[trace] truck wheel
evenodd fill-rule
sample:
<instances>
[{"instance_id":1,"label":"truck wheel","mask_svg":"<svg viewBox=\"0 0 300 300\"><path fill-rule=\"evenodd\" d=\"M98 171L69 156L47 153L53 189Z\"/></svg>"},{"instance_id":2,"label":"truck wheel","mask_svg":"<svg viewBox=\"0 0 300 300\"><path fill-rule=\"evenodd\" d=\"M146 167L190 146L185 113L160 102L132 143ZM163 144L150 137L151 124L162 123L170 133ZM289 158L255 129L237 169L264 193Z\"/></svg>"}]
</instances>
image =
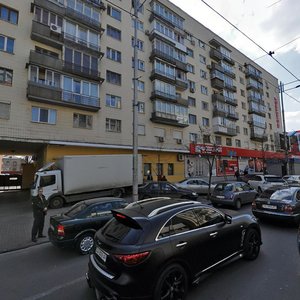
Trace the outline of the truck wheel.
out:
<instances>
[{"instance_id":1,"label":"truck wheel","mask_svg":"<svg viewBox=\"0 0 300 300\"><path fill-rule=\"evenodd\" d=\"M89 253L94 247L94 234L92 233L86 233L79 237L77 241L76 247L80 254L85 255Z\"/></svg>"},{"instance_id":2,"label":"truck wheel","mask_svg":"<svg viewBox=\"0 0 300 300\"><path fill-rule=\"evenodd\" d=\"M53 197L50 201L50 208L55 209L60 208L62 207L64 202L62 198L60 197Z\"/></svg>"},{"instance_id":3,"label":"truck wheel","mask_svg":"<svg viewBox=\"0 0 300 300\"><path fill-rule=\"evenodd\" d=\"M123 192L122 191L121 189L113 189L112 192L113 197L117 197L118 198L122 197Z\"/></svg>"}]
</instances>

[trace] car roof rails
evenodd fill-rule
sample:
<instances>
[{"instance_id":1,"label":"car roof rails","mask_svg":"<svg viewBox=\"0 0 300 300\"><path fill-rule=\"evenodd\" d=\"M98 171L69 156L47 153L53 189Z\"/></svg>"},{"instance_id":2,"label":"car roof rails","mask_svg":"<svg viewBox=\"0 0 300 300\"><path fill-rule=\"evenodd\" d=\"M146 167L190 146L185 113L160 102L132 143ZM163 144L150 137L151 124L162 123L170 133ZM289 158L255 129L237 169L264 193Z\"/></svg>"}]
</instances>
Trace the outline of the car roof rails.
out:
<instances>
[{"instance_id":1,"label":"car roof rails","mask_svg":"<svg viewBox=\"0 0 300 300\"><path fill-rule=\"evenodd\" d=\"M192 204L201 204L200 202L196 201L182 201L184 202L179 202L171 204L161 207L158 208L154 210L149 214L148 213L148 217L152 217L159 214L160 213L168 209L173 207L185 205Z\"/></svg>"},{"instance_id":2,"label":"car roof rails","mask_svg":"<svg viewBox=\"0 0 300 300\"><path fill-rule=\"evenodd\" d=\"M155 197L151 198L148 198L143 200L139 200L131 203L126 206L128 208L130 208L134 206L149 202L159 200L169 200L172 198L168 197Z\"/></svg>"}]
</instances>

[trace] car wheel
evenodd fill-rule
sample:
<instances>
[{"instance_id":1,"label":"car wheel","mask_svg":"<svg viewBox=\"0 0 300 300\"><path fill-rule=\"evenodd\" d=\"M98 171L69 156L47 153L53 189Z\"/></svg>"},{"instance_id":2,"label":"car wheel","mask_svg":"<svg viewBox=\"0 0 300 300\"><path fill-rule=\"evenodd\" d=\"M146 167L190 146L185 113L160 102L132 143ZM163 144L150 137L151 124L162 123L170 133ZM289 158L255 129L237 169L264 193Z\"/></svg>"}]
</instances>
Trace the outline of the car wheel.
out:
<instances>
[{"instance_id":1,"label":"car wheel","mask_svg":"<svg viewBox=\"0 0 300 300\"><path fill-rule=\"evenodd\" d=\"M241 202L240 198L239 200L238 198L235 203L235 208L238 210L240 210L242 205Z\"/></svg>"},{"instance_id":2,"label":"car wheel","mask_svg":"<svg viewBox=\"0 0 300 300\"><path fill-rule=\"evenodd\" d=\"M77 241L76 247L80 254L85 255L91 252L91 251L94 247L94 234L92 233L86 233L79 237Z\"/></svg>"},{"instance_id":3,"label":"car wheel","mask_svg":"<svg viewBox=\"0 0 300 300\"><path fill-rule=\"evenodd\" d=\"M49 206L51 207L49 208L56 209L61 208L63 206L64 202L64 200L60 197L53 197L50 201Z\"/></svg>"},{"instance_id":4,"label":"car wheel","mask_svg":"<svg viewBox=\"0 0 300 300\"><path fill-rule=\"evenodd\" d=\"M121 189L113 189L112 192L112 196L118 198L122 197L122 193L123 194Z\"/></svg>"},{"instance_id":5,"label":"car wheel","mask_svg":"<svg viewBox=\"0 0 300 300\"><path fill-rule=\"evenodd\" d=\"M188 285L188 278L186 273L183 267L177 264L172 264L165 269L160 275L155 288L154 295L153 299L160 300L158 299L171 300L181 300L185 299L187 293Z\"/></svg>"},{"instance_id":6,"label":"car wheel","mask_svg":"<svg viewBox=\"0 0 300 300\"><path fill-rule=\"evenodd\" d=\"M250 229L246 232L245 236L243 250L243 257L248 260L253 260L257 258L259 254L260 250L260 237L258 231L254 229Z\"/></svg>"}]
</instances>

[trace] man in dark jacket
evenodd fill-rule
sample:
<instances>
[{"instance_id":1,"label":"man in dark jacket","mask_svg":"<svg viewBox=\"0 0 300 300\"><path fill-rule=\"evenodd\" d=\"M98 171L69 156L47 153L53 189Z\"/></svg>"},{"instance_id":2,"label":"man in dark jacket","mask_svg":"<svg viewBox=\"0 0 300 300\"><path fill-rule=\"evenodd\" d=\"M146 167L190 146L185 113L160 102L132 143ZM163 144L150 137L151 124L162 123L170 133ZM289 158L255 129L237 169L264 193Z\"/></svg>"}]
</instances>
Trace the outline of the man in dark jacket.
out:
<instances>
[{"instance_id":1,"label":"man in dark jacket","mask_svg":"<svg viewBox=\"0 0 300 300\"><path fill-rule=\"evenodd\" d=\"M38 233L38 237L45 237L45 235L43 235L44 222L46 213L47 213L47 209L48 203L43 194L43 189L39 187L38 191L38 195L32 198L33 215L34 219L32 230L32 240L33 242L37 242L37 235Z\"/></svg>"}]
</instances>

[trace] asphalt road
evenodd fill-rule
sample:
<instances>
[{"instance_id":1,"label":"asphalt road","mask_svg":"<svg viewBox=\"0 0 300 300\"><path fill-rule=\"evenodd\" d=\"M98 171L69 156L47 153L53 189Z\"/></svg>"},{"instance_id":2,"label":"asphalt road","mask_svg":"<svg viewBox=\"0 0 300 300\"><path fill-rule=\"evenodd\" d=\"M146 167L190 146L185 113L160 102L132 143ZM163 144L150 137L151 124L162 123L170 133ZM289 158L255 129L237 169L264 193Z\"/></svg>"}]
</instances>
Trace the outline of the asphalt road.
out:
<instances>
[{"instance_id":1,"label":"asphalt road","mask_svg":"<svg viewBox=\"0 0 300 300\"><path fill-rule=\"evenodd\" d=\"M263 239L263 244L260 255L257 260L250 262L239 259L218 269L204 277L199 284L190 290L187 300L254 300L298 300L300 296L300 258L296 245L296 238L297 228L265 222L261 224ZM91 300L96 298L92 290L88 288L85 279L88 257L79 255L74 251L57 249L49 243L45 243L21 250L0 254L0 271L1 299L10 300L36 300L40 299L47 300ZM225 211L232 214L250 211L249 204L239 212L228 210Z\"/></svg>"}]
</instances>

